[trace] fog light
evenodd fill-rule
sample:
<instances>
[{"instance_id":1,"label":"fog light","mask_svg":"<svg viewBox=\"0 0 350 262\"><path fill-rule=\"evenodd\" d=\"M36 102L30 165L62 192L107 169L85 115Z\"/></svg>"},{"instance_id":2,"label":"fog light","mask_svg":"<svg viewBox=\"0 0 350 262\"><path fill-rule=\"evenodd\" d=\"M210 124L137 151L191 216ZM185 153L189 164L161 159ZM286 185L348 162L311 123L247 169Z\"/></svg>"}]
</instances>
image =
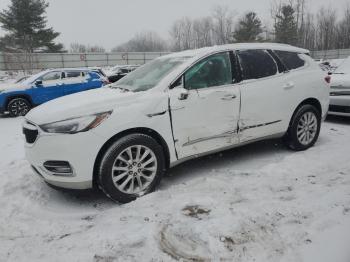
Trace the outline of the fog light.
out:
<instances>
[{"instance_id":1,"label":"fog light","mask_svg":"<svg viewBox=\"0 0 350 262\"><path fill-rule=\"evenodd\" d=\"M62 176L73 176L73 170L69 162L65 161L46 161L43 165L45 169L51 173L51 175Z\"/></svg>"}]
</instances>

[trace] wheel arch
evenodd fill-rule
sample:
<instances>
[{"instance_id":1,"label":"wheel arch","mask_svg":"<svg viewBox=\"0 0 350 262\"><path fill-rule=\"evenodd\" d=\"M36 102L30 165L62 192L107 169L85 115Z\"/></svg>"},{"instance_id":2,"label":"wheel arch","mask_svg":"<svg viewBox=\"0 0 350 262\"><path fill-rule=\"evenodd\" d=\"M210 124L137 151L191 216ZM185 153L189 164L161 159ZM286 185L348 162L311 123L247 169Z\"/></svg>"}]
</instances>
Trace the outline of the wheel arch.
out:
<instances>
[{"instance_id":1,"label":"wheel arch","mask_svg":"<svg viewBox=\"0 0 350 262\"><path fill-rule=\"evenodd\" d=\"M296 107L290 120L288 128L290 126L291 126L293 120L295 115L301 106L302 107L304 105L311 105L315 107L319 112L321 117L322 117L322 107L320 101L317 99L312 97L304 100Z\"/></svg>"},{"instance_id":2,"label":"wheel arch","mask_svg":"<svg viewBox=\"0 0 350 262\"><path fill-rule=\"evenodd\" d=\"M156 131L150 128L142 127L138 127L136 128L131 128L118 133L105 142L101 148L100 149L95 160L93 170L93 186L96 187L97 185L98 171L99 165L101 161L104 154L113 143L121 138L131 134L142 134L147 135L151 137L157 141L157 143L161 145L165 156L166 164L166 168L168 169L170 165L170 153L169 148L164 138Z\"/></svg>"},{"instance_id":3,"label":"wheel arch","mask_svg":"<svg viewBox=\"0 0 350 262\"><path fill-rule=\"evenodd\" d=\"M10 95L6 98L5 103L5 107L6 111L11 100L18 98L22 98L27 100L31 105L33 108L34 104L30 96L26 94L14 94Z\"/></svg>"}]
</instances>

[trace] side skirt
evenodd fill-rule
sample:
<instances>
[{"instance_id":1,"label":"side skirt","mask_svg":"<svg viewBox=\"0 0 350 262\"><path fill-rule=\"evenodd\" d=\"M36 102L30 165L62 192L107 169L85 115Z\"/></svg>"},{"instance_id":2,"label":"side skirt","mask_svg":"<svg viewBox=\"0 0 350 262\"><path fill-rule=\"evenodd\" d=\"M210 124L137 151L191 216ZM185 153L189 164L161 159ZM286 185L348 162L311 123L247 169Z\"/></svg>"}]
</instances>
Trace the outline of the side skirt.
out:
<instances>
[{"instance_id":1,"label":"side skirt","mask_svg":"<svg viewBox=\"0 0 350 262\"><path fill-rule=\"evenodd\" d=\"M284 132L280 133L279 133L263 137L254 139L240 143L239 143L225 147L218 149L210 151L204 153L191 156L180 159L172 163L170 163L170 166L171 168L189 160L201 157L208 155L214 154L219 152L224 151L235 148L243 146L249 144L259 141L276 138L281 138L286 133Z\"/></svg>"}]
</instances>

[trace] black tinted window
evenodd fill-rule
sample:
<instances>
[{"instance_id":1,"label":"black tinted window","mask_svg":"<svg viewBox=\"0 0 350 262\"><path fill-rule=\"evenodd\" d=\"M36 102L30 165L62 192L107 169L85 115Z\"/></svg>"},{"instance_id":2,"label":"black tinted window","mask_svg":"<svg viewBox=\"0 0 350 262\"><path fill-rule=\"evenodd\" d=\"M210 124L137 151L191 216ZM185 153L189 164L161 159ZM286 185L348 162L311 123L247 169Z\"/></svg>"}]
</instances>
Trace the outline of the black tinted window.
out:
<instances>
[{"instance_id":1,"label":"black tinted window","mask_svg":"<svg viewBox=\"0 0 350 262\"><path fill-rule=\"evenodd\" d=\"M70 72L66 72L66 77L69 78L79 77L81 76L81 72L79 71L68 71Z\"/></svg>"},{"instance_id":2,"label":"black tinted window","mask_svg":"<svg viewBox=\"0 0 350 262\"><path fill-rule=\"evenodd\" d=\"M238 55L242 70L243 80L253 79L257 79L274 75L277 73L277 67L276 63L268 53L264 50L245 50L243 51L238 51Z\"/></svg>"},{"instance_id":3,"label":"black tinted window","mask_svg":"<svg viewBox=\"0 0 350 262\"><path fill-rule=\"evenodd\" d=\"M305 65L305 61L299 57L298 53L293 52L281 51L274 51L278 56L287 68L288 69L290 70L299 68L304 66Z\"/></svg>"}]
</instances>

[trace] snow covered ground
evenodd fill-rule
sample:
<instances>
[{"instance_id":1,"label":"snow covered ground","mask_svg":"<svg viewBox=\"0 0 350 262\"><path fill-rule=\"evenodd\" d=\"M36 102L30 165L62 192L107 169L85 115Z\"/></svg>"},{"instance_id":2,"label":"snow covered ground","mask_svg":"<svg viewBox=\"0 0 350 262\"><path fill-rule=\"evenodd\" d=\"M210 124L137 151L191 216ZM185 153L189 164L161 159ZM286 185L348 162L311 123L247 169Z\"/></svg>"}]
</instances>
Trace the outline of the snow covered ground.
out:
<instances>
[{"instance_id":1,"label":"snow covered ground","mask_svg":"<svg viewBox=\"0 0 350 262\"><path fill-rule=\"evenodd\" d=\"M23 140L21 133L21 118L13 119L0 117L0 261L172 261L177 259L184 261L284 261L350 262L350 120L334 118L324 123L319 141L313 148L305 152L293 152L286 149L277 140L261 142L188 162L171 170L169 176L165 177L158 191L125 205L118 205L96 192L73 193L57 191L49 187L37 176L32 173L24 157Z\"/></svg>"}]
</instances>

